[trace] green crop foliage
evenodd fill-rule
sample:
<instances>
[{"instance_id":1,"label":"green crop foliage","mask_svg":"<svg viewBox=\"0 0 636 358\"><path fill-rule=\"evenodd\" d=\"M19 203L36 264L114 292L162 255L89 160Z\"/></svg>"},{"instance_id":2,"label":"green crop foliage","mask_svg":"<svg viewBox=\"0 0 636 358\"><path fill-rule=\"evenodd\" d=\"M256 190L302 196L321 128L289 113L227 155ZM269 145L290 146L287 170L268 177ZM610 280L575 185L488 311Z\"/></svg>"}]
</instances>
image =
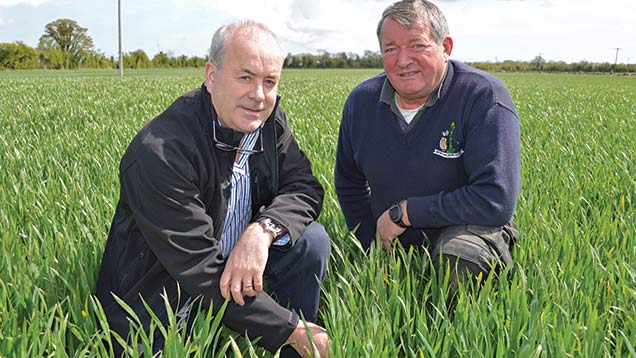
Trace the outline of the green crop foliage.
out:
<instances>
[{"instance_id":1,"label":"green crop foliage","mask_svg":"<svg viewBox=\"0 0 636 358\"><path fill-rule=\"evenodd\" d=\"M333 189L333 168L341 109L351 88L375 74L378 70L287 70L283 75L280 92L290 125L326 191L325 205L320 218L332 238L332 258L324 286L321 319L332 337L331 354L335 357L636 357L636 101L636 78L604 76L527 74L498 74L511 91L521 120L523 187L515 216L522 233L509 283L486 278L479 294L460 284L454 314L447 306L448 276L432 271L427 253L396 248L392 255L375 248L366 256L346 227ZM203 70L132 71L121 81L115 71L43 71L0 73L0 344L0 357L111 357L113 343L122 339L110 333L103 311L93 296L101 257L118 196L118 162L135 132L182 94L201 85ZM190 337L179 330L172 311L168 328L155 324L153 329L166 337L166 357L267 357L271 355L251 342L221 326L218 312L201 313ZM134 340L148 355L153 336L133 329ZM142 352L131 348L127 355L137 357Z\"/></svg>"}]
</instances>

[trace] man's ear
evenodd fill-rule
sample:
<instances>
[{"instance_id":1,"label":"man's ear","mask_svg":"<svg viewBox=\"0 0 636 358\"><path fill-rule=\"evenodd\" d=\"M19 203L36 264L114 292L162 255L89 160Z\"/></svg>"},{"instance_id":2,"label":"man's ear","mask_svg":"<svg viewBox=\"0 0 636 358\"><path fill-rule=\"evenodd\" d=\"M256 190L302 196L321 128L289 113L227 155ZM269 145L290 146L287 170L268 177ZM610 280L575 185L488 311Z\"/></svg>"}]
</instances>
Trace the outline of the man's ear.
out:
<instances>
[{"instance_id":1,"label":"man's ear","mask_svg":"<svg viewBox=\"0 0 636 358\"><path fill-rule=\"evenodd\" d=\"M214 81L214 78L216 74L217 70L216 66L210 61L209 60L206 64L205 71L205 85L209 93L212 93Z\"/></svg>"},{"instance_id":2,"label":"man's ear","mask_svg":"<svg viewBox=\"0 0 636 358\"><path fill-rule=\"evenodd\" d=\"M444 49L444 53L446 54L447 58L450 57L452 51L453 45L453 41L451 37L446 37L443 41L442 45Z\"/></svg>"}]
</instances>

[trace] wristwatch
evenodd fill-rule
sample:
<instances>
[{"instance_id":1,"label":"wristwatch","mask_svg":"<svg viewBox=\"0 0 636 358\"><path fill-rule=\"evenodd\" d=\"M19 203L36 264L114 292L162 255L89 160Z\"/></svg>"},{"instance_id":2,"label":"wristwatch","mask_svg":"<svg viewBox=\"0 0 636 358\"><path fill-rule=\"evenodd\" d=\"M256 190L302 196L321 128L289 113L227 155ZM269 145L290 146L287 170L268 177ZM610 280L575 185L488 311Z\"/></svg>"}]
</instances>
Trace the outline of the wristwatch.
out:
<instances>
[{"instance_id":1,"label":"wristwatch","mask_svg":"<svg viewBox=\"0 0 636 358\"><path fill-rule=\"evenodd\" d=\"M276 221L268 217L259 217L256 222L262 227L264 231L272 235L274 242L283 235L286 231L285 227L284 227Z\"/></svg>"},{"instance_id":2,"label":"wristwatch","mask_svg":"<svg viewBox=\"0 0 636 358\"><path fill-rule=\"evenodd\" d=\"M389 216L392 221L393 222L397 225L403 228L408 228L409 226L404 223L403 218L403 213L401 205L401 201L392 205L389 210Z\"/></svg>"}]
</instances>

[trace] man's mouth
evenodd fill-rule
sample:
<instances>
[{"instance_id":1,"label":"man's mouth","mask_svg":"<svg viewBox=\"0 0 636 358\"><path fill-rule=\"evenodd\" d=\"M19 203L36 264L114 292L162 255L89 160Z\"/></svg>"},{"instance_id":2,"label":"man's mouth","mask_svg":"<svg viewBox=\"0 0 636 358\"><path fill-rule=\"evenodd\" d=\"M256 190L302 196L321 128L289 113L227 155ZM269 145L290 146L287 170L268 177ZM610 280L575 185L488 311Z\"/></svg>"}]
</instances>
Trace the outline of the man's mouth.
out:
<instances>
[{"instance_id":1,"label":"man's mouth","mask_svg":"<svg viewBox=\"0 0 636 358\"><path fill-rule=\"evenodd\" d=\"M264 109L260 109L256 108L256 109L243 106L240 107L245 111L250 114L257 115L261 114L259 113Z\"/></svg>"},{"instance_id":2,"label":"man's mouth","mask_svg":"<svg viewBox=\"0 0 636 358\"><path fill-rule=\"evenodd\" d=\"M407 71L409 72L400 73L397 75L401 78L407 79L410 78L415 77L418 73L418 71Z\"/></svg>"}]
</instances>

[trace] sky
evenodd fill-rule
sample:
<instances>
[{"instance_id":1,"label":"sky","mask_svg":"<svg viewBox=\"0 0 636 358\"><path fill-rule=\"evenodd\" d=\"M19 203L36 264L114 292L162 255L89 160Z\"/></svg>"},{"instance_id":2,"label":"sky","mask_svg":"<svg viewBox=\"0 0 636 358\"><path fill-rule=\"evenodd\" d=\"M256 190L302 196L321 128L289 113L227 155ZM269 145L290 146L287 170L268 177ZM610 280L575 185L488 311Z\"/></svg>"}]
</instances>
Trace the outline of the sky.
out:
<instances>
[{"instance_id":1,"label":"sky","mask_svg":"<svg viewBox=\"0 0 636 358\"><path fill-rule=\"evenodd\" d=\"M160 51L173 55L205 56L213 33L220 25L241 19L250 18L264 23L279 36L285 53L353 52L362 55L365 50L378 51L375 29L382 12L394 0L125 0L121 0L123 51L128 52L142 49L151 57ZM447 19L454 46L451 58L469 62L474 61L532 60L538 54L546 60L572 62L614 62L618 53L618 63L636 63L636 0L611 0L603 1L581 0L433 0L443 11ZM98 51L117 58L118 44L117 0L0 0L0 43L21 41L35 48L47 23L62 18L71 18L87 29Z\"/></svg>"}]
</instances>

